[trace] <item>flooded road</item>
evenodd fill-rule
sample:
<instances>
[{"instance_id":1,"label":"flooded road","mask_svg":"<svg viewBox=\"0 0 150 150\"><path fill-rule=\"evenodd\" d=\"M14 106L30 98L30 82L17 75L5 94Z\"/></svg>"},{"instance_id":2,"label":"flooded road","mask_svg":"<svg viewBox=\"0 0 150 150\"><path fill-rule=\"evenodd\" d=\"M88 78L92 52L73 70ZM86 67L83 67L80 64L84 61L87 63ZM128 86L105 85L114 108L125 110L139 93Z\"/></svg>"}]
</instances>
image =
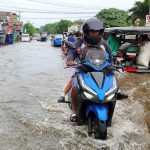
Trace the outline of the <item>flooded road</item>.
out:
<instances>
[{"instance_id":1,"label":"flooded road","mask_svg":"<svg viewBox=\"0 0 150 150\"><path fill-rule=\"evenodd\" d=\"M60 48L55 48L50 46L50 42L38 42L34 41L29 43L18 43L14 45L0 47L0 123L0 150L76 150L142 150L150 150L150 79L150 74L128 74L124 77L119 78L121 88L129 94L129 98L123 101L118 101L113 118L112 127L108 128L108 140L106 141L96 140L87 136L87 130L85 126L80 127L72 125L69 120L69 117L71 112L66 104L58 104L57 100L65 85L72 74L73 70L68 69L64 69L65 65L65 59L61 52Z\"/></svg>"}]
</instances>

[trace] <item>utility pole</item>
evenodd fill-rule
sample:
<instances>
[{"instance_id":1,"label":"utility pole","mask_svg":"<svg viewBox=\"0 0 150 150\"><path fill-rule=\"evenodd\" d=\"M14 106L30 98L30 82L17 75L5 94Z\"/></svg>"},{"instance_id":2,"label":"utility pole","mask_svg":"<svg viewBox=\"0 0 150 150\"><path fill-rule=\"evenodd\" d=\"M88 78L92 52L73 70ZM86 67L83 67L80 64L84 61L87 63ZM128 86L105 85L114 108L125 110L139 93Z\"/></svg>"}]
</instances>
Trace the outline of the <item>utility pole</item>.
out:
<instances>
[{"instance_id":1,"label":"utility pole","mask_svg":"<svg viewBox=\"0 0 150 150\"><path fill-rule=\"evenodd\" d=\"M150 14L150 0L149 2L149 16Z\"/></svg>"},{"instance_id":2,"label":"utility pole","mask_svg":"<svg viewBox=\"0 0 150 150\"><path fill-rule=\"evenodd\" d=\"M145 26L150 26L150 0L148 2L149 12L146 16L146 22Z\"/></svg>"},{"instance_id":3,"label":"utility pole","mask_svg":"<svg viewBox=\"0 0 150 150\"><path fill-rule=\"evenodd\" d=\"M20 17L21 11L19 11L19 23L20 21Z\"/></svg>"}]
</instances>

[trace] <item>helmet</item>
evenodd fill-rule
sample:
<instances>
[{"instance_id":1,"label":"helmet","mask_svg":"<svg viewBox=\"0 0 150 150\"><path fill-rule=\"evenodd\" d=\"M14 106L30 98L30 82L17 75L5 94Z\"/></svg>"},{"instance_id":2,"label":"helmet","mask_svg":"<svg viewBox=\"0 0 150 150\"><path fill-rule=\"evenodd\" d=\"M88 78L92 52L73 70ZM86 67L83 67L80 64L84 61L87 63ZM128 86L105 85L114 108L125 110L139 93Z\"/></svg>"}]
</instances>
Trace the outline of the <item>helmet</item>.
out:
<instances>
[{"instance_id":1,"label":"helmet","mask_svg":"<svg viewBox=\"0 0 150 150\"><path fill-rule=\"evenodd\" d=\"M102 36L104 31L104 23L100 20L94 17L89 19L88 19L84 22L82 27L83 33L83 39L85 43L92 45L98 45L101 41ZM99 35L97 36L92 36L88 33L91 31L99 31Z\"/></svg>"},{"instance_id":2,"label":"helmet","mask_svg":"<svg viewBox=\"0 0 150 150\"><path fill-rule=\"evenodd\" d=\"M81 35L82 35L80 31L76 31L75 34L76 37L81 37Z\"/></svg>"}]
</instances>

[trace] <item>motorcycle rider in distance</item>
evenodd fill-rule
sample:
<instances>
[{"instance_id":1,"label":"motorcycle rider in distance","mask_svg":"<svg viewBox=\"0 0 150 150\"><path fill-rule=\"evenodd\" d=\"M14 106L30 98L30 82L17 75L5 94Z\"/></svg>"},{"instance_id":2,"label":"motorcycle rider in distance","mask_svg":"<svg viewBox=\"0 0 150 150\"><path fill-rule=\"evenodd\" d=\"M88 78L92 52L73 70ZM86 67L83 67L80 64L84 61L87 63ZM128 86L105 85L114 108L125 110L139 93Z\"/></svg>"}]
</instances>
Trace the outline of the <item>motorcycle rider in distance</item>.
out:
<instances>
[{"instance_id":1,"label":"motorcycle rider in distance","mask_svg":"<svg viewBox=\"0 0 150 150\"><path fill-rule=\"evenodd\" d=\"M93 49L96 49L104 51L104 52L109 54L109 57L110 61L113 61L113 58L111 52L109 48L109 46L106 41L102 38L103 36L104 29L104 25L102 21L97 19L98 18L92 17L94 18L87 19L84 23L82 27L83 33L83 37L75 41L74 45L77 47L78 51L71 50L69 52L67 56L67 60L66 64L69 66L71 66L75 64L74 60L76 59L80 52L79 51L82 50L80 56L83 61L86 56L86 51L85 51L81 49L82 45ZM77 121L77 101L76 92L77 94L76 85L77 85L76 72L73 76L72 87L71 95L72 101L72 109L73 113L70 117L70 121L75 122ZM120 97L125 98L129 97L128 96L122 93L119 93Z\"/></svg>"},{"instance_id":2,"label":"motorcycle rider in distance","mask_svg":"<svg viewBox=\"0 0 150 150\"><path fill-rule=\"evenodd\" d=\"M72 77L65 87L61 95L58 100L58 102L62 103L65 102L65 97L66 95L70 90L72 86ZM75 41L81 38L82 33L80 31L76 31L78 32L75 32L74 36L75 34ZM80 54L81 48L76 49L78 50L78 54L79 52ZM67 54L67 53L66 52L66 54Z\"/></svg>"}]
</instances>

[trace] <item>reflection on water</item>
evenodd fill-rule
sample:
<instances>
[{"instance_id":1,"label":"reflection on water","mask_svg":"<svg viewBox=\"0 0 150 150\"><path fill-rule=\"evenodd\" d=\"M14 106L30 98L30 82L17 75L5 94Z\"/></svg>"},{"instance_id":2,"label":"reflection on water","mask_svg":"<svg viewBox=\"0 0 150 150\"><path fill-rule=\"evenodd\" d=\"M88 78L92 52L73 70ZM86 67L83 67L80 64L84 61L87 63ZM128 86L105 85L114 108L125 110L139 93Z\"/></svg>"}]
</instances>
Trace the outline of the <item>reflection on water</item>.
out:
<instances>
[{"instance_id":1,"label":"reflection on water","mask_svg":"<svg viewBox=\"0 0 150 150\"><path fill-rule=\"evenodd\" d=\"M150 131L150 88L149 74L128 74L124 77L119 78L120 87L129 94L129 98L122 101L118 101L113 118L112 127L108 128L108 140L106 141L96 140L87 136L87 127L83 126L82 127L73 125L69 122L70 111L67 105L57 103L57 99L62 91L62 90L70 77L73 71L69 69L64 69L65 65L65 58L62 54L60 48L55 48L50 46L50 42L38 42L34 41L29 43L19 43L14 45L2 47L0 49L0 102L0 149L5 150L11 149L14 150L25 150L30 149L34 150L45 149L51 150L58 149L74 150L78 149L87 150L135 150L139 149L150 150L150 136L148 132L148 127Z\"/></svg>"}]
</instances>

